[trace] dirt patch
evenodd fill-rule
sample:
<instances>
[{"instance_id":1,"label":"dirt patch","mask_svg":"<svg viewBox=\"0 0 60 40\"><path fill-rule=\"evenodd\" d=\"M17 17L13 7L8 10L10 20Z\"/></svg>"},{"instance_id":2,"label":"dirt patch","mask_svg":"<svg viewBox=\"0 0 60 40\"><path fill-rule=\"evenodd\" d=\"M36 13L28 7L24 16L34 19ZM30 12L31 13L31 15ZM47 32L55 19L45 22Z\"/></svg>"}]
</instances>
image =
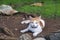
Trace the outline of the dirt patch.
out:
<instances>
[{"instance_id":1,"label":"dirt patch","mask_svg":"<svg viewBox=\"0 0 60 40\"><path fill-rule=\"evenodd\" d=\"M22 33L20 33L20 30L24 29L28 26L26 24L22 25L21 22L25 16L30 16L28 15L23 13L19 13L19 15L7 16L1 16L0 14L0 27L6 27L14 33L15 37L19 37ZM56 31L60 30L60 19L56 18L58 19L52 19L42 18L44 19L46 23L46 27L44 28L42 33L38 35L40 36L37 37L42 36L42 37ZM27 32L31 35L32 37L32 33L31 32ZM33 15L32 14L32 16L33 16ZM34 16L35 16L35 15L34 14Z\"/></svg>"}]
</instances>

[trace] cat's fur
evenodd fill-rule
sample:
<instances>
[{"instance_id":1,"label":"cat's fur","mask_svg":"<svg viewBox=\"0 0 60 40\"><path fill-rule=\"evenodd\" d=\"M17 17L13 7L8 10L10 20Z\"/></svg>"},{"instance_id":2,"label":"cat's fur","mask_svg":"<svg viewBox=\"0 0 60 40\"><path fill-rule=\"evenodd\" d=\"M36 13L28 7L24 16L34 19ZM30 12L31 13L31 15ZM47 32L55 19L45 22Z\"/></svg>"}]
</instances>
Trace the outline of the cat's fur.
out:
<instances>
[{"instance_id":1,"label":"cat's fur","mask_svg":"<svg viewBox=\"0 0 60 40\"><path fill-rule=\"evenodd\" d=\"M35 37L36 36L40 33L42 32L42 30L45 26L45 22L42 18L41 20L41 16L39 17L32 18L31 16L29 20L25 20L20 23L22 24L26 23L27 25L29 23L28 27L26 29L19 31L23 33L29 31L33 32L33 36Z\"/></svg>"}]
</instances>

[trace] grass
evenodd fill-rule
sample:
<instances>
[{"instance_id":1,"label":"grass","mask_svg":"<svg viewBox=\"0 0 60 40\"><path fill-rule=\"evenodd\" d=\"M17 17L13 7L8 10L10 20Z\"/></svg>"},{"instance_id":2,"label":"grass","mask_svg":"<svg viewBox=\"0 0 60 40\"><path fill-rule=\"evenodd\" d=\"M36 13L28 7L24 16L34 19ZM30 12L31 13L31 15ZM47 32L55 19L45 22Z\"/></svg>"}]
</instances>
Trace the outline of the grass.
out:
<instances>
[{"instance_id":1,"label":"grass","mask_svg":"<svg viewBox=\"0 0 60 40\"><path fill-rule=\"evenodd\" d=\"M30 14L34 13L33 14L43 15L41 16L49 18L56 17L60 17L60 0L54 0L56 1L52 0L1 0L0 3L1 4L11 4L15 5L13 8L19 11L27 13L32 13ZM40 7L36 6L31 6L30 4L34 3L35 2L40 2L43 1L44 3L44 5Z\"/></svg>"}]
</instances>

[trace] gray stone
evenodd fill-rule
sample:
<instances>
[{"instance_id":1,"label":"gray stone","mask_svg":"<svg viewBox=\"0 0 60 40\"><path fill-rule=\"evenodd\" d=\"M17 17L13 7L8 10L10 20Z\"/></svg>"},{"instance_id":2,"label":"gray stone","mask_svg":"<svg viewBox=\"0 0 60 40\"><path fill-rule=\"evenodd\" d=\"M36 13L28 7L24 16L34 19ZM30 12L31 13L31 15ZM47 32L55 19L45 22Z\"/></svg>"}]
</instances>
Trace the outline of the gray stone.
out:
<instances>
[{"instance_id":1,"label":"gray stone","mask_svg":"<svg viewBox=\"0 0 60 40\"><path fill-rule=\"evenodd\" d=\"M3 5L5 4L1 5L0 6L0 12L2 12L4 14L11 15L18 12L19 11L17 11L14 9L9 5Z\"/></svg>"},{"instance_id":2,"label":"gray stone","mask_svg":"<svg viewBox=\"0 0 60 40\"><path fill-rule=\"evenodd\" d=\"M28 34L22 34L19 39L20 40L32 40L31 36Z\"/></svg>"},{"instance_id":3,"label":"gray stone","mask_svg":"<svg viewBox=\"0 0 60 40\"><path fill-rule=\"evenodd\" d=\"M34 40L47 40L44 38L41 37L33 39Z\"/></svg>"},{"instance_id":4,"label":"gray stone","mask_svg":"<svg viewBox=\"0 0 60 40\"><path fill-rule=\"evenodd\" d=\"M48 34L45 38L47 39L45 40L60 40L60 32L55 32L57 33L53 33L49 35Z\"/></svg>"}]
</instances>

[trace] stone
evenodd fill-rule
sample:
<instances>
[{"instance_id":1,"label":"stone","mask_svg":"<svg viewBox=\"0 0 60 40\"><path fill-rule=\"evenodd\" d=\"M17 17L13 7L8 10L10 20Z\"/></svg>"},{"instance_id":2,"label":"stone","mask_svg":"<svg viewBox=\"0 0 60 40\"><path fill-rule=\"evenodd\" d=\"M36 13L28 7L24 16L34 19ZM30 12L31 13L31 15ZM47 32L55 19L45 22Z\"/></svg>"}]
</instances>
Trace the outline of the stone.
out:
<instances>
[{"instance_id":1,"label":"stone","mask_svg":"<svg viewBox=\"0 0 60 40\"><path fill-rule=\"evenodd\" d=\"M8 36L16 36L14 34L9 28L5 27L0 27L0 33L2 33Z\"/></svg>"},{"instance_id":2,"label":"stone","mask_svg":"<svg viewBox=\"0 0 60 40\"><path fill-rule=\"evenodd\" d=\"M32 40L31 36L28 34L22 34L19 39L20 40Z\"/></svg>"},{"instance_id":3,"label":"stone","mask_svg":"<svg viewBox=\"0 0 60 40\"><path fill-rule=\"evenodd\" d=\"M53 33L49 35L48 34L45 38L47 39L45 40L60 40L60 32L55 32L57 33Z\"/></svg>"},{"instance_id":4,"label":"stone","mask_svg":"<svg viewBox=\"0 0 60 40\"><path fill-rule=\"evenodd\" d=\"M18 12L19 11L17 11L14 9L9 5L4 5L4 4L0 6L0 12L7 15L11 15Z\"/></svg>"},{"instance_id":5,"label":"stone","mask_svg":"<svg viewBox=\"0 0 60 40\"><path fill-rule=\"evenodd\" d=\"M34 3L30 5L37 6L43 6L43 3Z\"/></svg>"},{"instance_id":6,"label":"stone","mask_svg":"<svg viewBox=\"0 0 60 40\"><path fill-rule=\"evenodd\" d=\"M34 40L47 40L44 38L41 37L33 39Z\"/></svg>"}]
</instances>

